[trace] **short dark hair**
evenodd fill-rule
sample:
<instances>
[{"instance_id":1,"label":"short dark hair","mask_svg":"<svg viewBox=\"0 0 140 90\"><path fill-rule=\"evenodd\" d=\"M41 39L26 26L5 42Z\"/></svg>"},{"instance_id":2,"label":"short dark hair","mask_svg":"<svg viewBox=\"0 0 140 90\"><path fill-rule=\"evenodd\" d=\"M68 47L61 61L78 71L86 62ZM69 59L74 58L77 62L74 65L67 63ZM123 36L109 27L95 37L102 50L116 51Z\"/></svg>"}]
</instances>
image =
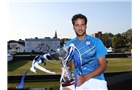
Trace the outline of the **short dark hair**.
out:
<instances>
[{"instance_id":1,"label":"short dark hair","mask_svg":"<svg viewBox=\"0 0 140 90\"><path fill-rule=\"evenodd\" d=\"M74 23L78 18L86 20L85 21L85 25L87 25L87 17L85 15L78 13L80 14L76 14L72 17L71 21L72 19L72 23L74 26Z\"/></svg>"}]
</instances>

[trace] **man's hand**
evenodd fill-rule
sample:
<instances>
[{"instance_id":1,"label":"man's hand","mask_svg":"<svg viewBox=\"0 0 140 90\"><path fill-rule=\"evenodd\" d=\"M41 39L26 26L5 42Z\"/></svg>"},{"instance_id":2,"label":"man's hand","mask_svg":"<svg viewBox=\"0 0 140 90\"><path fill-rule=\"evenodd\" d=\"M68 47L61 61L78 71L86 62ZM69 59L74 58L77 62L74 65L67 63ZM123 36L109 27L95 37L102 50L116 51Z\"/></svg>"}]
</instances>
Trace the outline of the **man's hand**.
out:
<instances>
[{"instance_id":1,"label":"man's hand","mask_svg":"<svg viewBox=\"0 0 140 90\"><path fill-rule=\"evenodd\" d=\"M62 84L63 87L68 86L74 84L74 76L72 74L72 79L71 80L66 82ZM67 77L68 72L66 72L66 70L62 67L61 69L63 72L62 76L63 78ZM68 68L69 70L69 67Z\"/></svg>"},{"instance_id":2,"label":"man's hand","mask_svg":"<svg viewBox=\"0 0 140 90\"><path fill-rule=\"evenodd\" d=\"M86 77L84 76L79 75L78 78L77 86L79 86L83 84L86 80Z\"/></svg>"},{"instance_id":3,"label":"man's hand","mask_svg":"<svg viewBox=\"0 0 140 90\"><path fill-rule=\"evenodd\" d=\"M67 74L66 70L62 67L61 66L61 71L65 70L64 71L63 77L66 77L67 75ZM66 68L69 69L69 67Z\"/></svg>"}]
</instances>

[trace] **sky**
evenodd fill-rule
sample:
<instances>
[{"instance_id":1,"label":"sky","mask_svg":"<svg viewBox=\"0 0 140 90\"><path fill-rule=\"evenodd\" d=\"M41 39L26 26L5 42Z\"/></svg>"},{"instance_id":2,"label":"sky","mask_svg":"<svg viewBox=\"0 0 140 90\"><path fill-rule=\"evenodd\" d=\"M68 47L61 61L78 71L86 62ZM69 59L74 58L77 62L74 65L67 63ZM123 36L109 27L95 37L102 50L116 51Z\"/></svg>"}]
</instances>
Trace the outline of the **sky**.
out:
<instances>
[{"instance_id":1,"label":"sky","mask_svg":"<svg viewBox=\"0 0 140 90\"><path fill-rule=\"evenodd\" d=\"M91 34L96 33L99 31L102 31L102 33L110 33L114 34L126 32L128 29L132 28L132 1L130 0L118 0L114 1L110 0L80 0L74 1L66 0L68 1L62 0L39 0L41 1L35 0L9 0L8 11L8 26L9 24L8 32L8 36L7 40L17 40L21 39L25 40L25 38L32 38L36 37L40 38L49 37L54 37L55 30L57 33L58 38L74 38L76 35L73 29L71 19L74 14L80 13L84 14L87 18L88 19L87 28L87 34Z\"/></svg>"}]
</instances>

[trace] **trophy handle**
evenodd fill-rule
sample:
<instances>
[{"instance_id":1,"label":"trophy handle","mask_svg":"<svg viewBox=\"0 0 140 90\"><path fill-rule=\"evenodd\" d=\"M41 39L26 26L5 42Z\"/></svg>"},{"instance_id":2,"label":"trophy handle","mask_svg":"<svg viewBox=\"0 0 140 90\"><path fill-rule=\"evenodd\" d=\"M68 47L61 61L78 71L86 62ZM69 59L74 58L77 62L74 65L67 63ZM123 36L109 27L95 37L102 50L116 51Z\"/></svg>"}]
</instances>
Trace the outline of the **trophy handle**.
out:
<instances>
[{"instance_id":1,"label":"trophy handle","mask_svg":"<svg viewBox=\"0 0 140 90\"><path fill-rule=\"evenodd\" d=\"M66 84L70 82L72 79L72 73L68 68L66 64L66 61L68 60L66 60L62 58L61 57L62 68L62 72L61 76L60 81L62 84ZM64 78L64 74L66 73L66 76Z\"/></svg>"}]
</instances>

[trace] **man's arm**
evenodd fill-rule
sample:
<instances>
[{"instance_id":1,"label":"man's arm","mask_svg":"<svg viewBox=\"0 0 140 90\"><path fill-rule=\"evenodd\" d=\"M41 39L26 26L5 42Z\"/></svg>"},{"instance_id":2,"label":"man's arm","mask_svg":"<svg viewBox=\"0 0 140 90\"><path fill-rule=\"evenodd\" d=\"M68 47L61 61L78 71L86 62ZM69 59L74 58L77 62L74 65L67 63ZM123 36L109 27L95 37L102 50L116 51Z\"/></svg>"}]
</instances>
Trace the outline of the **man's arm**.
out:
<instances>
[{"instance_id":1,"label":"man's arm","mask_svg":"<svg viewBox=\"0 0 140 90\"><path fill-rule=\"evenodd\" d=\"M78 76L78 82L77 86L79 86L85 82L85 81L89 80L89 79L94 77L100 74L105 71L107 67L106 58L105 56L102 56L104 57L98 58L99 65L95 70L88 74L83 76Z\"/></svg>"},{"instance_id":2,"label":"man's arm","mask_svg":"<svg viewBox=\"0 0 140 90\"><path fill-rule=\"evenodd\" d=\"M104 56L100 58L98 58L99 65L94 71L89 74L85 75L85 79L88 80L91 78L92 78L100 74L106 70L107 68L106 57Z\"/></svg>"}]
</instances>

